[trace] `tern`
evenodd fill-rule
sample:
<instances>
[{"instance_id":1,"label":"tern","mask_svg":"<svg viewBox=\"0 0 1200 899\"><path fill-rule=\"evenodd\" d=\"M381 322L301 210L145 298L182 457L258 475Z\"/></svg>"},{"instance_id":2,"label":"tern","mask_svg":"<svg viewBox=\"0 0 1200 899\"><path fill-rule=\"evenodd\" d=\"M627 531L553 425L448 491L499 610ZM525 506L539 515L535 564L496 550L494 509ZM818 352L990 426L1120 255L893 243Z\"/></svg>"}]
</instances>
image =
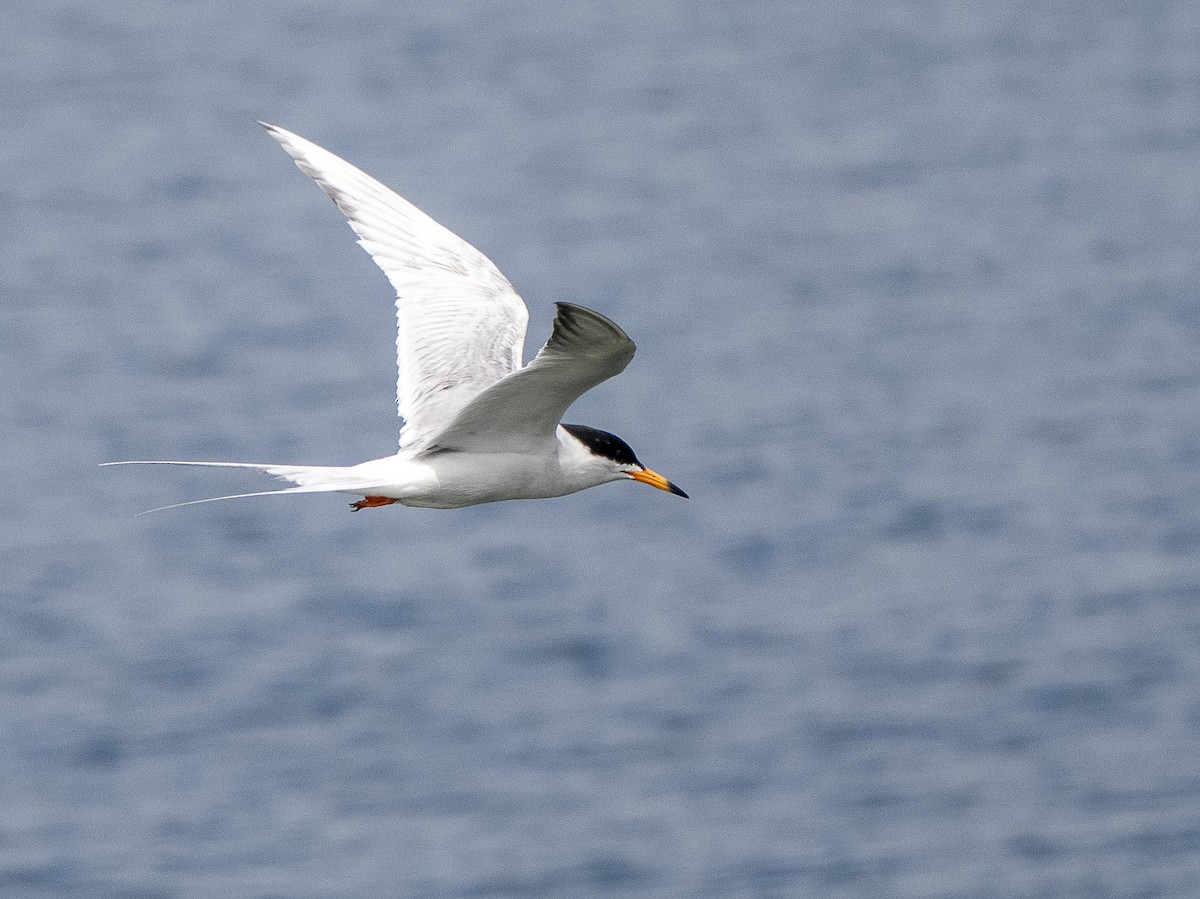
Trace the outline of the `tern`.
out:
<instances>
[{"instance_id":1,"label":"tern","mask_svg":"<svg viewBox=\"0 0 1200 899\"><path fill-rule=\"evenodd\" d=\"M613 481L632 480L687 498L685 491L643 464L623 439L593 427L560 423L568 408L586 391L623 371L634 355L635 344L616 323L596 312L573 303L559 302L549 339L528 365L521 366L528 311L509 281L485 255L375 179L327 150L281 127L259 122L305 172L332 199L396 291L399 436L397 453L347 467L210 461L130 461L104 464L152 464L254 469L294 486L176 503L161 509L253 496L338 492L362 497L351 505L355 511L398 503L413 507L456 508L504 500L558 497Z\"/></svg>"}]
</instances>

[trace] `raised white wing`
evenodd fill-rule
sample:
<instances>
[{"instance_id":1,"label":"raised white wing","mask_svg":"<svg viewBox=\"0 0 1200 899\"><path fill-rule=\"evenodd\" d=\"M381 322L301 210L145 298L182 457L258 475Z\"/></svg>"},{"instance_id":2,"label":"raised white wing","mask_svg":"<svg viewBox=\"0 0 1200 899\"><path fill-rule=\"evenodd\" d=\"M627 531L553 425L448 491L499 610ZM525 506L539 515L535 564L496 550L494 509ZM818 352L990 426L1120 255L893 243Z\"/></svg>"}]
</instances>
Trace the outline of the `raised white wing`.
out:
<instances>
[{"instance_id":1,"label":"raised white wing","mask_svg":"<svg viewBox=\"0 0 1200 899\"><path fill-rule=\"evenodd\" d=\"M260 123L337 205L359 237L359 242L384 272L397 292L397 406L404 423L400 433L400 447L419 449L446 426L468 402L486 388L520 368L528 315L525 305L506 278L487 257L374 178L321 147L278 126Z\"/></svg>"},{"instance_id":2,"label":"raised white wing","mask_svg":"<svg viewBox=\"0 0 1200 899\"><path fill-rule=\"evenodd\" d=\"M479 452L533 452L555 441L555 429L569 406L586 391L623 370L635 354L635 344L615 323L596 312L574 304L558 303L551 337L528 366L505 377L472 399L440 434L433 437L427 451L451 450Z\"/></svg>"}]
</instances>

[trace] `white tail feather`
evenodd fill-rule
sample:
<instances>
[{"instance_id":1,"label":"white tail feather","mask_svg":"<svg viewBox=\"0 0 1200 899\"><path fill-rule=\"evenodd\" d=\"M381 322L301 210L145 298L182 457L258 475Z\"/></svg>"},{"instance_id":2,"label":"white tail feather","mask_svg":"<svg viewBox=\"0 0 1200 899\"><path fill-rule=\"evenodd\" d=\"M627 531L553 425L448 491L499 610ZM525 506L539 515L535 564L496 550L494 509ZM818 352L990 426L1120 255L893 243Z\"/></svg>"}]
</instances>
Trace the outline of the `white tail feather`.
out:
<instances>
[{"instance_id":1,"label":"white tail feather","mask_svg":"<svg viewBox=\"0 0 1200 899\"><path fill-rule=\"evenodd\" d=\"M232 499L271 495L306 493L341 492L364 494L354 488L358 486L344 476L347 469L333 466L307 466L251 463L147 460L103 462L100 466L133 465L162 465L204 467L237 468L261 471L281 480L289 481L297 486L275 490L261 491L220 496L182 502L143 511L139 515L187 506Z\"/></svg>"},{"instance_id":2,"label":"white tail feather","mask_svg":"<svg viewBox=\"0 0 1200 899\"><path fill-rule=\"evenodd\" d=\"M335 488L297 486L276 490L254 492L213 497L181 502L146 510L136 513L137 516L188 506L233 499L261 496L285 494L331 492L337 492Z\"/></svg>"}]
</instances>

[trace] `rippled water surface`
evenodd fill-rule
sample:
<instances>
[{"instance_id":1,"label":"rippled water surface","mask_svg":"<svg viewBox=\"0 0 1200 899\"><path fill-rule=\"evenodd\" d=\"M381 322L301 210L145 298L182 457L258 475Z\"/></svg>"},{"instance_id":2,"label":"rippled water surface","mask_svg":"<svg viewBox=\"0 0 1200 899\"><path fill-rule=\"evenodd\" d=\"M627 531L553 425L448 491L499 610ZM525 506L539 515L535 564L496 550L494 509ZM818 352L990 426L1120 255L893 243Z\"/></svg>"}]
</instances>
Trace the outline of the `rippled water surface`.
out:
<instances>
[{"instance_id":1,"label":"rippled water surface","mask_svg":"<svg viewBox=\"0 0 1200 899\"><path fill-rule=\"evenodd\" d=\"M0 521L0 895L107 897L1188 897L1200 895L1200 87L1200 20L1191 4L637 3L40 3L13 6L0 37L3 250L0 254L0 406L6 478ZM395 442L391 292L329 203L252 122L259 117L293 128L361 164L491 255L531 306L529 353L546 337L556 299L591 305L623 324L641 347L628 372L582 399L570 418L619 433L693 500L621 483L554 501L437 512L393 507L350 515L344 497L267 497L133 518L139 509L263 484L225 471L96 469L109 458L192 458L344 464L386 454Z\"/></svg>"}]
</instances>

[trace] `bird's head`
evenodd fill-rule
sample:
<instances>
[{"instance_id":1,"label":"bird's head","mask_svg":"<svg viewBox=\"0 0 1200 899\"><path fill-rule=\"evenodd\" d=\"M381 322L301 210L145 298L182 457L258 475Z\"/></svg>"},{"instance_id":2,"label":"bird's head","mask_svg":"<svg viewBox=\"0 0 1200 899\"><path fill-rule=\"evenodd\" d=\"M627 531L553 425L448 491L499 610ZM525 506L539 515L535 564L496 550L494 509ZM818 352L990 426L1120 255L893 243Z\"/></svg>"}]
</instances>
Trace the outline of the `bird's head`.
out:
<instances>
[{"instance_id":1,"label":"bird's head","mask_svg":"<svg viewBox=\"0 0 1200 899\"><path fill-rule=\"evenodd\" d=\"M589 468L597 483L626 479L632 479L688 499L684 491L661 475L645 467L637 458L631 447L619 437L608 432L582 425L563 424L562 428L582 446L584 453L583 463Z\"/></svg>"}]
</instances>

